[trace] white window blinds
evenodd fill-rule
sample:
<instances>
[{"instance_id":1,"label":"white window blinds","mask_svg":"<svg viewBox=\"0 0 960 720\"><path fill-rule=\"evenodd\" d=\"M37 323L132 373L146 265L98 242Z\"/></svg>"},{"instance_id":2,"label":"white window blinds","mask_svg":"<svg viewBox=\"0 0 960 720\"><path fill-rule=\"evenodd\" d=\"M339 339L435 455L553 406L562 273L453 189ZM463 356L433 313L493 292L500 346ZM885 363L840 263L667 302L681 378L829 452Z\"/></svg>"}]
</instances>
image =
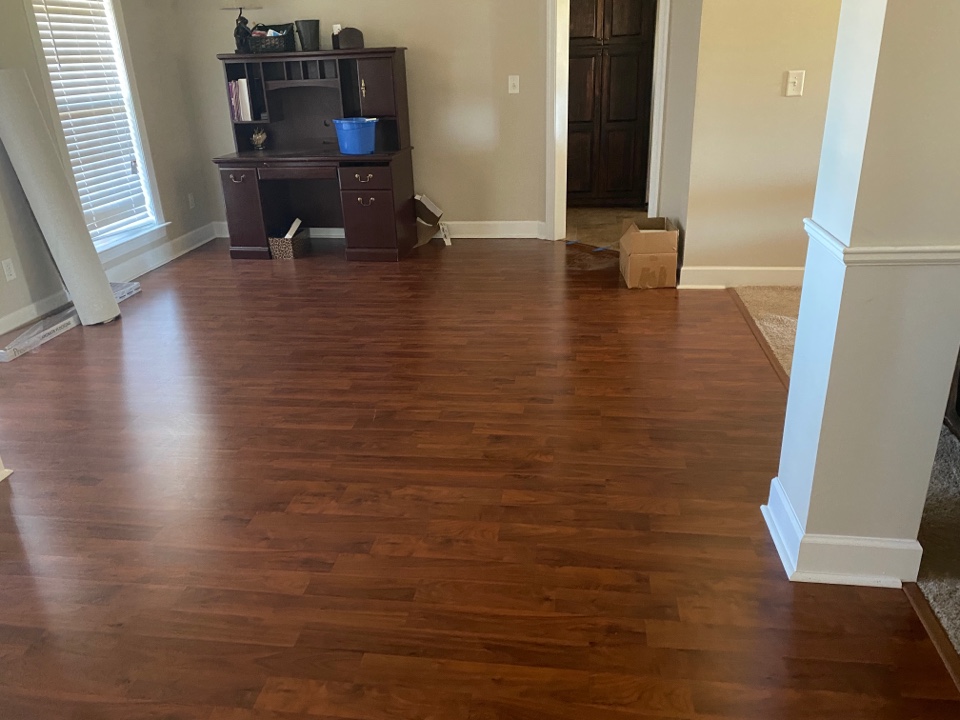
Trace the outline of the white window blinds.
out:
<instances>
[{"instance_id":1,"label":"white window blinds","mask_svg":"<svg viewBox=\"0 0 960 720\"><path fill-rule=\"evenodd\" d=\"M157 224L144 170L143 156L111 0L32 0L43 50L83 211L93 239L100 247Z\"/></svg>"}]
</instances>

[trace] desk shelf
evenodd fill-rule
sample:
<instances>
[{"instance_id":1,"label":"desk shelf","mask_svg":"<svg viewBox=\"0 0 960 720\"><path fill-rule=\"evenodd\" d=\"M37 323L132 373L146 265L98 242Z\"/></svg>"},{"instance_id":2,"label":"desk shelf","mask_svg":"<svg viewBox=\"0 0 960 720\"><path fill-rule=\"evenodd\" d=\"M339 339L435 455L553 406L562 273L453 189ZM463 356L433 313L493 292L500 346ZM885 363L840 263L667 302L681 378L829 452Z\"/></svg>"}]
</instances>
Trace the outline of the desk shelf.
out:
<instances>
[{"instance_id":1,"label":"desk shelf","mask_svg":"<svg viewBox=\"0 0 960 720\"><path fill-rule=\"evenodd\" d=\"M254 55L221 55L226 81L247 80L255 121L233 122L236 153L214 160L220 167L231 238L231 256L238 259L270 257L268 235L286 230L297 216L309 227L335 227L337 222L344 225L347 243L346 254L350 260L398 261L416 244L416 222L404 48L366 49ZM378 118L375 153L364 156L340 155L333 119L350 117ZM363 168L365 177L377 178L377 184L341 185L340 179L357 176L356 168ZM254 151L251 139L258 125L267 131L266 151Z\"/></svg>"},{"instance_id":2,"label":"desk shelf","mask_svg":"<svg viewBox=\"0 0 960 720\"><path fill-rule=\"evenodd\" d=\"M295 80L267 80L265 84L267 92L291 88L315 88L313 87L340 89L341 83L340 78L334 79L317 79Z\"/></svg>"}]
</instances>

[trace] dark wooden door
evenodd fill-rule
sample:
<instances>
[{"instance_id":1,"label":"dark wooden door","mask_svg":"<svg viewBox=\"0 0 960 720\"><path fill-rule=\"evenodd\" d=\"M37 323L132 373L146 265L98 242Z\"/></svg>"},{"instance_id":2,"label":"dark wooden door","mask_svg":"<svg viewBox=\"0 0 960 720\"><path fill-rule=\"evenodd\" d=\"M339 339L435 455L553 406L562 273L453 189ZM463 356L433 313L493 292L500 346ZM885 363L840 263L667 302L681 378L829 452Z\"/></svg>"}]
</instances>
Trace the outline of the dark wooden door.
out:
<instances>
[{"instance_id":1,"label":"dark wooden door","mask_svg":"<svg viewBox=\"0 0 960 720\"><path fill-rule=\"evenodd\" d=\"M646 201L653 64L657 0L571 0L571 29L568 171L568 202L571 206L600 205L645 206Z\"/></svg>"}]
</instances>

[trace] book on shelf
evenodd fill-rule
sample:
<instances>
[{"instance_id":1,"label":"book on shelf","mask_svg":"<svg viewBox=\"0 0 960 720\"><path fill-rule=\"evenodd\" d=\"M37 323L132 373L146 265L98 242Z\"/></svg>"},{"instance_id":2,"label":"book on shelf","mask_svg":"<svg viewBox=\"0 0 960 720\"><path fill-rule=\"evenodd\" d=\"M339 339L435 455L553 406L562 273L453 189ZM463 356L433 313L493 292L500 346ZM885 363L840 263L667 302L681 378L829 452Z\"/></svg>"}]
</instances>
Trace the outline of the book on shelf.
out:
<instances>
[{"instance_id":1,"label":"book on shelf","mask_svg":"<svg viewBox=\"0 0 960 720\"><path fill-rule=\"evenodd\" d=\"M246 122L254 120L253 115L250 91L248 80L246 78L238 80L240 100L240 111L241 121Z\"/></svg>"},{"instance_id":2,"label":"book on shelf","mask_svg":"<svg viewBox=\"0 0 960 720\"><path fill-rule=\"evenodd\" d=\"M234 81L230 81L228 85L231 113L233 122L248 122L254 120L253 115L251 98L249 88L249 82L246 78Z\"/></svg>"}]
</instances>

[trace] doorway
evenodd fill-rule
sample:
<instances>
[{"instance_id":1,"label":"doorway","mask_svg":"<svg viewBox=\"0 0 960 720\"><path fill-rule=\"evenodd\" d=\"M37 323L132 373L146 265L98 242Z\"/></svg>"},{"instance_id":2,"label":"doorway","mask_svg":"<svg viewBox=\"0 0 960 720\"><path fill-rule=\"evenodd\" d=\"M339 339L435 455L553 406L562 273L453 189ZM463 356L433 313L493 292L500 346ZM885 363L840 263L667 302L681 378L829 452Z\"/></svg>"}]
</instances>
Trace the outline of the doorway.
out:
<instances>
[{"instance_id":1,"label":"doorway","mask_svg":"<svg viewBox=\"0 0 960 720\"><path fill-rule=\"evenodd\" d=\"M567 203L569 208L593 207L646 208L651 118L653 71L657 0L571 0L568 117Z\"/></svg>"},{"instance_id":2,"label":"doorway","mask_svg":"<svg viewBox=\"0 0 960 720\"><path fill-rule=\"evenodd\" d=\"M570 127L571 110L577 111L584 106L584 92L571 102L572 78L586 87L604 86L603 45L623 44L624 48L607 48L611 69L626 62L615 57L633 43L630 31L639 25L640 44L646 43L644 52L637 51L635 76L639 88L642 76L646 76L646 91L639 89L636 94L641 105L634 122L633 137L639 152L630 155L642 170L629 176L634 192L624 192L604 203L591 203L597 209L626 205L631 216L641 211L649 198L649 209L656 213L659 197L663 145L667 60L671 0L642 0L636 5L630 0L547 0L548 35L547 68L548 76L546 158L546 220L543 237L559 241L567 237L568 176L572 174L568 150L573 162L580 164L586 142L580 137L569 138L570 133L602 138L603 128ZM595 61L579 63L584 47L591 39L602 41ZM608 147L624 141L623 126L611 125L609 129L621 132L619 137L610 134ZM584 194L582 178L570 178L571 193ZM593 148L599 148L603 140L591 140L590 163L599 169L599 161L593 158ZM596 225L596 213L584 209L589 224ZM573 206L587 205L574 199ZM582 122L583 115L578 113L576 122ZM592 100L596 109L597 93ZM644 27L644 17L650 19ZM592 31L592 37L583 37Z\"/></svg>"}]
</instances>

